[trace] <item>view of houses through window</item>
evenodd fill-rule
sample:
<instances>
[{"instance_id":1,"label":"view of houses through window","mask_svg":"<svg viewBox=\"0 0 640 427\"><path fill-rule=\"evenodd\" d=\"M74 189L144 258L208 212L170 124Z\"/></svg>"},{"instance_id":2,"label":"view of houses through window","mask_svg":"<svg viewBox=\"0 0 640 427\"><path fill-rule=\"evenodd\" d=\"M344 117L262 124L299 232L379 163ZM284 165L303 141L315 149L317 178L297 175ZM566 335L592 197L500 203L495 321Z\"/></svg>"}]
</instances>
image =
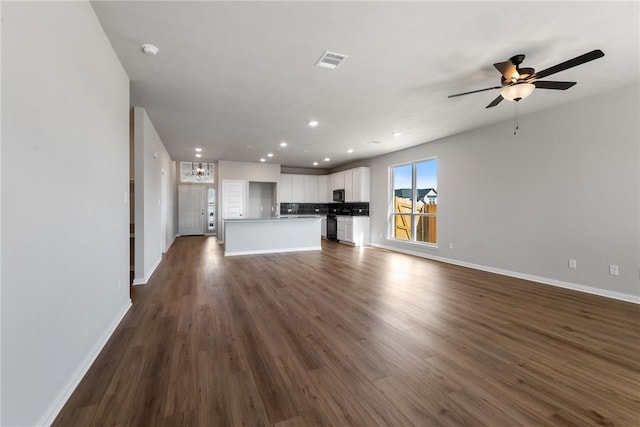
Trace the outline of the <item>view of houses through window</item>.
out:
<instances>
[{"instance_id":1,"label":"view of houses through window","mask_svg":"<svg viewBox=\"0 0 640 427\"><path fill-rule=\"evenodd\" d=\"M396 166L392 167L392 191L393 209L390 220L391 238L433 244L437 243L436 225L437 217L437 176L438 160L434 158Z\"/></svg>"}]
</instances>

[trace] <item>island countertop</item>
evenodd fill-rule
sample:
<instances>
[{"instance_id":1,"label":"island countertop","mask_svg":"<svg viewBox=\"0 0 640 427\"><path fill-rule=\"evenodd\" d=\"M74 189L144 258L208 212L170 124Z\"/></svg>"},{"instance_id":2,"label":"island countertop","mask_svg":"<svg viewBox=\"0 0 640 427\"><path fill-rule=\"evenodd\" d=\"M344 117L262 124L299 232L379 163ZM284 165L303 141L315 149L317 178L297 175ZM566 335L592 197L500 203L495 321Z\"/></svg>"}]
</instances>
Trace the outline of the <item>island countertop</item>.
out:
<instances>
[{"instance_id":1,"label":"island countertop","mask_svg":"<svg viewBox=\"0 0 640 427\"><path fill-rule=\"evenodd\" d=\"M225 222L245 222L258 221L262 222L269 221L280 221L303 220L310 220L321 219L327 217L324 215L285 215L278 217L252 218L236 218L224 219Z\"/></svg>"},{"instance_id":2,"label":"island countertop","mask_svg":"<svg viewBox=\"0 0 640 427\"><path fill-rule=\"evenodd\" d=\"M225 219L225 256L274 253L285 252L321 250L321 222L322 216L313 215L311 216L291 216L275 218L263 218Z\"/></svg>"}]
</instances>

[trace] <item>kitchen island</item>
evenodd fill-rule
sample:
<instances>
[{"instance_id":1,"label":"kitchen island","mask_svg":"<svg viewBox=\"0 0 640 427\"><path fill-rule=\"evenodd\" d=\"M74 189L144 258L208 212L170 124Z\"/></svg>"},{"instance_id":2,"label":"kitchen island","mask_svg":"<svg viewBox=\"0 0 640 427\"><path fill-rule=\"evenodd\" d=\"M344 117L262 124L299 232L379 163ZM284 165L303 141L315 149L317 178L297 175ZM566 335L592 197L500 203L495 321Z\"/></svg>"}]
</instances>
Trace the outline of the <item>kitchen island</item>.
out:
<instances>
[{"instance_id":1,"label":"kitchen island","mask_svg":"<svg viewBox=\"0 0 640 427\"><path fill-rule=\"evenodd\" d=\"M302 251L321 250L321 216L301 216L297 217L270 218L266 219L225 219L225 256L274 253Z\"/></svg>"}]
</instances>

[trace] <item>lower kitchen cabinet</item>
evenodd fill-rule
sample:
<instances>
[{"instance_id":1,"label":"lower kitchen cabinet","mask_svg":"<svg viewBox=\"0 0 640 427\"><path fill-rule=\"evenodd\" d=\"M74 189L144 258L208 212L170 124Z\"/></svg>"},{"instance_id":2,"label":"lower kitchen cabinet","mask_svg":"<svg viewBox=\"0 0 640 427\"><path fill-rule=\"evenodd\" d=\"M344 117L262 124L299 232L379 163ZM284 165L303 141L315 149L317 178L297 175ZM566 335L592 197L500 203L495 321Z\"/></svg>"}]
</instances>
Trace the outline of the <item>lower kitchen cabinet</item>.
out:
<instances>
[{"instance_id":1,"label":"lower kitchen cabinet","mask_svg":"<svg viewBox=\"0 0 640 427\"><path fill-rule=\"evenodd\" d=\"M370 242L370 219L366 216L337 216L337 238L340 242L357 246L368 245Z\"/></svg>"},{"instance_id":2,"label":"lower kitchen cabinet","mask_svg":"<svg viewBox=\"0 0 640 427\"><path fill-rule=\"evenodd\" d=\"M345 230L345 224L346 220L351 218L352 217L341 216L337 216L337 240L341 242L345 241L346 237Z\"/></svg>"},{"instance_id":3,"label":"lower kitchen cabinet","mask_svg":"<svg viewBox=\"0 0 640 427\"><path fill-rule=\"evenodd\" d=\"M321 221L321 237L326 239L327 235L327 219L325 218L324 217Z\"/></svg>"},{"instance_id":4,"label":"lower kitchen cabinet","mask_svg":"<svg viewBox=\"0 0 640 427\"><path fill-rule=\"evenodd\" d=\"M345 238L344 240L348 242L354 242L353 226L353 222L345 222Z\"/></svg>"}]
</instances>

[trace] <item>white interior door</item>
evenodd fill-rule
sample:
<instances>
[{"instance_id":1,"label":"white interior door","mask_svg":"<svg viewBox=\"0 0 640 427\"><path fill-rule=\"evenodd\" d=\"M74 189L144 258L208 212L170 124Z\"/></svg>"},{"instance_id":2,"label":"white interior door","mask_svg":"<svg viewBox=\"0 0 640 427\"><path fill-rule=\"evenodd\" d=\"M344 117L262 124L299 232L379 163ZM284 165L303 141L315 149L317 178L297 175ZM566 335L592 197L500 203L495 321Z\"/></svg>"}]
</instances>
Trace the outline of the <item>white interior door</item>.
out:
<instances>
[{"instance_id":1,"label":"white interior door","mask_svg":"<svg viewBox=\"0 0 640 427\"><path fill-rule=\"evenodd\" d=\"M205 207L206 199L206 190L205 186L193 185L180 185L179 188L179 235L205 235L206 213Z\"/></svg>"},{"instance_id":2,"label":"white interior door","mask_svg":"<svg viewBox=\"0 0 640 427\"><path fill-rule=\"evenodd\" d=\"M223 219L244 218L244 181L240 180L223 180L223 192L222 196L223 200Z\"/></svg>"},{"instance_id":3,"label":"white interior door","mask_svg":"<svg viewBox=\"0 0 640 427\"><path fill-rule=\"evenodd\" d=\"M161 223L160 232L161 252L164 253L166 252L166 245L167 225L166 198L167 200L166 193L167 188L166 181L166 172L161 168Z\"/></svg>"}]
</instances>

